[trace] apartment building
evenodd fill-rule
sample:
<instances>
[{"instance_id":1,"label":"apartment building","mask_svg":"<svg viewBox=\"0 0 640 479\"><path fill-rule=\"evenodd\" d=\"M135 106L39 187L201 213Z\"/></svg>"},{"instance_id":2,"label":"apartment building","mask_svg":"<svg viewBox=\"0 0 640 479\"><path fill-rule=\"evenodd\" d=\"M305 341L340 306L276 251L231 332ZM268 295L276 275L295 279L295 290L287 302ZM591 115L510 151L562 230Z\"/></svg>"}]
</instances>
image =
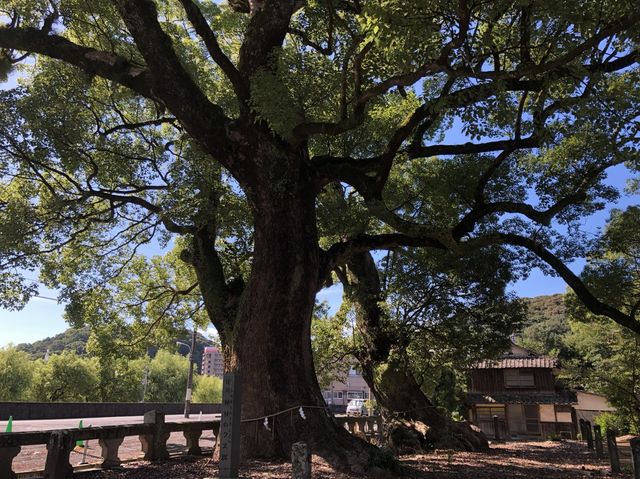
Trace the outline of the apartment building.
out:
<instances>
[{"instance_id":1,"label":"apartment building","mask_svg":"<svg viewBox=\"0 0 640 479\"><path fill-rule=\"evenodd\" d=\"M222 378L224 371L224 363L221 351L215 347L205 347L202 357L202 363L201 374L209 376L216 376Z\"/></svg>"},{"instance_id":2,"label":"apartment building","mask_svg":"<svg viewBox=\"0 0 640 479\"><path fill-rule=\"evenodd\" d=\"M330 383L329 387L323 390L323 396L327 404L334 406L346 406L351 399L370 399L370 389L360 373L354 368L351 367L344 381L335 380Z\"/></svg>"}]
</instances>

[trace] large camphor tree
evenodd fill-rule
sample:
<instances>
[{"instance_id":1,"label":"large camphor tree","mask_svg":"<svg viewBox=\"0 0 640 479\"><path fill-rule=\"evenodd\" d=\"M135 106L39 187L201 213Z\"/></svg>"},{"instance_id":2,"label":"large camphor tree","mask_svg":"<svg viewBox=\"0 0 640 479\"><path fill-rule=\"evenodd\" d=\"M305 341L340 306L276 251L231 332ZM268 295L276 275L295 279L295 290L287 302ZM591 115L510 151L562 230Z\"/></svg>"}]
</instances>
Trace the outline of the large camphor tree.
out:
<instances>
[{"instance_id":1,"label":"large camphor tree","mask_svg":"<svg viewBox=\"0 0 640 479\"><path fill-rule=\"evenodd\" d=\"M157 321L177 313L206 314L219 332L225 348L226 368L242 373L244 417L258 417L300 405L307 406L306 419L293 415L267 429L248 426L242 439L248 455L287 455L293 441L306 440L335 465L361 472L381 464L379 451L349 436L325 412L311 361L310 324L316 293L331 277L331 272L366 251L400 248L429 248L461 256L501 245L560 274L592 311L639 331L635 316L601 303L564 264L584 248L579 221L617 194L603 182L608 168L622 164L637 169L638 42L640 14L634 1L501 1L235 0L228 5L196 0L4 0L0 6L0 73L7 75L18 65L23 68L24 86L2 92L0 123L1 172L0 254L3 305L17 305L34 291L19 275L39 267L46 282L61 287L72 316L85 314L118 296L109 283L118 279L123 294L143 296L103 315L105 322L126 315L145 317L144 302L158 303ZM176 245L170 260L180 275L140 255L148 243L165 245ZM205 309L179 307L177 298L198 296ZM165 287L139 289L138 273Z\"/></svg>"},{"instance_id":2,"label":"large camphor tree","mask_svg":"<svg viewBox=\"0 0 640 479\"><path fill-rule=\"evenodd\" d=\"M451 421L450 417L457 404L454 371L463 371L479 360L498 356L508 349L511 335L516 332L524 316L524 306L512 296L505 293L505 286L517 273L516 261L510 261L508 253L499 247L457 257L446 252L416 249L394 252L383 259L379 268L369 252L353 254L345 266L335 268L347 294L342 308L351 306L354 319L355 340L349 345L350 353L356 358L384 419L386 446L397 452L413 452L434 448L481 450L489 446L484 434L474 432L468 424ZM439 396L439 405L430 395Z\"/></svg>"}]
</instances>

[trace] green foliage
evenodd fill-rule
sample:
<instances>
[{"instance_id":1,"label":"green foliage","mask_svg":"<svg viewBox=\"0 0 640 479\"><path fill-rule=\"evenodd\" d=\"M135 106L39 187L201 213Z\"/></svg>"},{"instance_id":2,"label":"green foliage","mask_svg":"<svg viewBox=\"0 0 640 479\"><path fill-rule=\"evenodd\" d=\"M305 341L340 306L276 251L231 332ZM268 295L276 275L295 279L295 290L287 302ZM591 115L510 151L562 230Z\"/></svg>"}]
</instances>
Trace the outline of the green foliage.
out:
<instances>
[{"instance_id":1,"label":"green foliage","mask_svg":"<svg viewBox=\"0 0 640 479\"><path fill-rule=\"evenodd\" d=\"M115 351L96 356L95 342L89 341L88 350L91 355L77 356L76 351L64 347L64 339L74 335L63 334L56 337L62 352L51 354L48 360L34 359L40 356L38 344L31 357L27 352L12 348L0 349L0 400L11 401L28 400L50 402L82 402L87 401L110 402L139 402L142 398L145 368L148 374L148 386L145 400L149 402L182 402L186 389L188 362L183 356L160 350L153 359L131 359ZM220 402L221 381L197 376L194 394L210 402ZM21 345L28 350L29 345Z\"/></svg>"},{"instance_id":2,"label":"green foliage","mask_svg":"<svg viewBox=\"0 0 640 479\"><path fill-rule=\"evenodd\" d=\"M524 311L521 303L514 297L505 293L505 287L512 277L512 271L503 252L495 250L460 258L450 254L411 250L389 254L383 261L382 270L386 272L386 279L390 319L396 322L401 337L409 339L406 350L411 362L414 373L432 394L438 388L453 389L452 371L457 371L458 375L471 364L481 359L495 357L508 348L510 335L519 328L524 318Z\"/></svg>"},{"instance_id":3,"label":"green foliage","mask_svg":"<svg viewBox=\"0 0 640 479\"><path fill-rule=\"evenodd\" d=\"M564 344L565 335L571 330L566 313L565 298L562 293L548 296L540 296L523 300L527 308L527 318L524 327L515 340L518 344L539 354L548 355L562 359L569 357L570 353Z\"/></svg>"},{"instance_id":4,"label":"green foliage","mask_svg":"<svg viewBox=\"0 0 640 479\"><path fill-rule=\"evenodd\" d=\"M622 414L607 412L598 415L594 420L595 423L601 427L602 431L613 430L617 431L618 435L633 434L638 434L638 424L630 424L627 417Z\"/></svg>"},{"instance_id":5,"label":"green foliage","mask_svg":"<svg viewBox=\"0 0 640 479\"><path fill-rule=\"evenodd\" d=\"M136 369L140 370L144 368L148 369L148 380L147 393L144 399L147 402L180 402L184 400L186 389L189 363L188 359L161 349L152 360L142 359L133 361Z\"/></svg>"},{"instance_id":6,"label":"green foliage","mask_svg":"<svg viewBox=\"0 0 640 479\"><path fill-rule=\"evenodd\" d=\"M6 82L9 76L14 69L13 65L10 58L3 52L5 51L0 50L0 83Z\"/></svg>"},{"instance_id":7,"label":"green foliage","mask_svg":"<svg viewBox=\"0 0 640 479\"><path fill-rule=\"evenodd\" d=\"M617 417L635 430L640 430L640 335L603 317L592 314L577 299L574 294L569 294L567 302L571 319L571 330L564 342L571 349L575 356L570 363L573 381L607 396L611 404L617 408ZM594 247L581 276L599 299L625 312L634 312L640 303L640 272L638 260L640 256L640 208L632 206L623 211L613 210L603 236Z\"/></svg>"},{"instance_id":8,"label":"green foliage","mask_svg":"<svg viewBox=\"0 0 640 479\"><path fill-rule=\"evenodd\" d=\"M312 349L316 374L320 387L325 390L333 380L344 380L354 359L348 354L354 349L353 336L351 332L351 325L347 307L343 305L338 313L332 317L328 315L328 305L325 303L316 305L311 327Z\"/></svg>"},{"instance_id":9,"label":"green foliage","mask_svg":"<svg viewBox=\"0 0 640 479\"><path fill-rule=\"evenodd\" d=\"M37 360L31 388L30 398L35 401L54 402L76 402L95 401L99 400L98 389L97 361L89 359L85 360L71 352L67 351L59 354L51 355L47 361Z\"/></svg>"},{"instance_id":10,"label":"green foliage","mask_svg":"<svg viewBox=\"0 0 640 479\"><path fill-rule=\"evenodd\" d=\"M144 372L143 367L140 361L132 361L122 357L116 357L111 356L99 358L97 370L98 380L97 388L100 402L137 402L142 399L143 388L142 384Z\"/></svg>"},{"instance_id":11,"label":"green foliage","mask_svg":"<svg viewBox=\"0 0 640 479\"><path fill-rule=\"evenodd\" d=\"M281 206L283 191L313 202L309 190L322 189L315 205L301 214L318 216L319 245L327 251L377 235L369 246L390 252L379 265L384 274L383 327L404 355L403 359L449 411L449 397L459 386L455 373L471 362L501 352L522 317L521 305L505 293L505 285L542 261L494 242L514 233L550 249L564 262L586 253L595 243L581 233L582 220L620 194L605 183L607 167L624 164L633 172L638 172L637 114L640 103L637 58L619 67L638 46L638 22L616 32L616 24L636 18L637 4L630 0L551 1L454 2L447 0L390 0L338 3L313 0L304 3L277 33L256 22L271 15L240 15L225 3L197 2L224 51L248 84L251 98L242 106L229 80L195 33L180 2L155 0L160 27L169 40L154 47L171 46L185 71L176 76L147 64L171 59L163 55L144 55L133 39L148 38L144 33L132 35L112 2L5 0L0 7L0 18L19 19L19 27L40 28L60 13L45 49L39 39L31 50L61 52L54 34L93 50L78 62L84 69L42 56L23 65L21 87L0 91L0 307L20 309L37 291L19 272L39 272L45 285L59 289L71 325L93 327L86 350L102 361L74 395L87 398L85 386L93 381L95 394L114 399L132 394L146 365L150 376L148 396L154 400L181 400L187 367L184 360L162 351L151 361L125 362L152 346L169 347L188 322L234 321L205 307L194 269L194 234L206 232L212 237L205 249L222 271L213 295L220 304L243 307L254 295L226 298L231 284L268 284L268 278L249 279L253 257L253 220ZM629 313L637 310L636 245L626 242L638 229L632 210L614 219L583 277L600 299ZM594 332L572 325L570 346L607 366L609 375L633 369L631 338L586 318ZM314 352L320 376L334 369L333 359L365 344L349 321L354 317L351 302L333 319L322 313L313 324ZM547 351L559 351L558 338L567 332L561 321L548 319L550 323L531 325L524 340ZM49 395L64 396L66 376L47 362L35 372L40 385L60 383ZM536 146L498 157L499 148L469 148L476 143L502 142L532 137ZM152 86L146 97L123 86L121 65ZM472 140L442 155L427 151L442 144L453 129ZM189 103L189 94L177 97L183 85L190 93L197 86L212 105ZM587 341L595 331L616 339L603 351ZM0 79L8 73L5 48L0 59ZM105 51L99 68L87 67L99 51ZM434 248L400 247L425 240ZM257 48L271 41L276 46L266 53ZM286 231L263 237L287 239ZM212 110L206 121L196 113ZM163 98L160 85L173 92ZM586 316L575 306L571 314Z\"/></svg>"},{"instance_id":12,"label":"green foliage","mask_svg":"<svg viewBox=\"0 0 640 479\"><path fill-rule=\"evenodd\" d=\"M616 18L635 13L633 1L582 2L579 14L566 2L541 1L527 6L500 1L470 5L470 26L462 48L455 37L464 27L463 9L454 2L438 0L387 0L345 9L324 1L308 1L290 18L290 32L247 77L251 97L240 124L263 134L278 141L260 143L275 164L286 151L304 151L299 157L312 166L321 155L353 158L363 174L334 182L332 170L319 184L327 184L317 200L321 247L362 235L402 230L415 222L439 233L451 229L470 211L479 180L496 158L482 153L422 157L412 152L417 147L442 143L451 126L476 141L540 135L541 147L505 159L485 186L485 205L536 200L541 211L577 190L584 193L582 204L562 209L557 221L575 227L579 217L594 211L618 194L603 183L605 167L625 162L633 170L638 155L631 135L640 95L635 67L592 75L585 66L635 49L636 26L587 48L591 36ZM191 138L194 129L181 124L158 98L145 98L120 85L62 62L43 57L22 66L22 87L2 92L0 118L0 258L4 267L0 280L0 305L19 309L36 290L11 270L41 271L47 285L61 289L69 320L75 325L117 323L122 345L144 337L151 321L161 340L183 326L186 317L202 324L210 320L203 311L192 268L180 262L181 253L190 249L191 236L177 227L214 227L226 277L248 279L252 255L252 215L245 193L252 193L248 183L216 162L223 156L204 148L202 138ZM107 2L3 1L0 16L20 18L20 26L39 26L51 18L53 4L59 14L54 32L81 45L119 55L137 67L146 63L115 7ZM200 38L188 30L187 14L177 2L155 1L160 24L188 75L231 121L242 113L229 80L211 58ZM558 249L563 258L581 253L579 234L562 243L544 221L530 223L508 208L481 216L473 234L501 231L532 236ZM261 30L248 28L248 19L224 3L196 2L227 56L237 64L245 36ZM389 156L389 176L365 167L390 147L397 132L403 132L397 153ZM386 181L381 198L364 200L363 180L379 174L378 181ZM500 78L541 78L543 83L523 93ZM297 127L304 124L336 126L321 128L303 140ZM147 258L141 253L148 245L169 251L161 257ZM426 110L430 113L421 130L410 119ZM535 260L527 256L511 259L520 267L529 267ZM284 175L272 171L272 187L282 187ZM486 86L487 92L473 96L475 86ZM261 169L266 165L257 163L242 170ZM528 19L526 36L519 28ZM408 234L420 238L420 227Z\"/></svg>"},{"instance_id":13,"label":"green foliage","mask_svg":"<svg viewBox=\"0 0 640 479\"><path fill-rule=\"evenodd\" d=\"M29 389L33 374L33 366L27 354L11 346L4 348L0 348L0 401L16 401L27 400L29 393Z\"/></svg>"},{"instance_id":14,"label":"green foliage","mask_svg":"<svg viewBox=\"0 0 640 479\"><path fill-rule=\"evenodd\" d=\"M195 403L218 404L222 402L222 379L215 376L205 376L199 375L195 377L195 386L193 392L192 401Z\"/></svg>"},{"instance_id":15,"label":"green foliage","mask_svg":"<svg viewBox=\"0 0 640 479\"><path fill-rule=\"evenodd\" d=\"M565 362L567 369L564 373L565 378L574 384L605 395L610 403L617 409L617 415L630 426L637 429L640 424L640 404L639 399L640 383L638 379L640 372L640 339L637 335L607 319L599 318L591 318L587 321L571 320L571 331L564 341L573 353L574 358Z\"/></svg>"}]
</instances>

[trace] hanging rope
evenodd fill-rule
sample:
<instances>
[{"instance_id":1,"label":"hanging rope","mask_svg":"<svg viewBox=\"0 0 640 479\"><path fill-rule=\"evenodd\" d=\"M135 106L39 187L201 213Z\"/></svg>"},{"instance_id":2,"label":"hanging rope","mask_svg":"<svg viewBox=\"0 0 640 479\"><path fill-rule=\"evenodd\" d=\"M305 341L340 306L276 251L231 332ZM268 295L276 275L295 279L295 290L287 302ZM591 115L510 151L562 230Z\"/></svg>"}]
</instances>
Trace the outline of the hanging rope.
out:
<instances>
[{"instance_id":1,"label":"hanging rope","mask_svg":"<svg viewBox=\"0 0 640 479\"><path fill-rule=\"evenodd\" d=\"M291 411L297 410L302 411L300 415L303 419L307 419L306 418L303 413L304 409L316 409L329 410L330 408L326 406L314 406L300 405L291 407L284 410L280 411L270 414L258 417L246 419L242 419L240 423L247 423L267 420L268 425L268 419L284 414Z\"/></svg>"}]
</instances>

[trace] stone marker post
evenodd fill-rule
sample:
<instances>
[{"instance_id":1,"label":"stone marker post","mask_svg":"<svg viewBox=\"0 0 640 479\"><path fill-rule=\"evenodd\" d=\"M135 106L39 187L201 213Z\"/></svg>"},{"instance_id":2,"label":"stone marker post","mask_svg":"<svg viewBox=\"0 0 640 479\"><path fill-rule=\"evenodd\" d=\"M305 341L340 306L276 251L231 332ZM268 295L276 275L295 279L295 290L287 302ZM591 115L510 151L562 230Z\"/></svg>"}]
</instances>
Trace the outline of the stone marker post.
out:
<instances>
[{"instance_id":1,"label":"stone marker post","mask_svg":"<svg viewBox=\"0 0 640 479\"><path fill-rule=\"evenodd\" d=\"M609 454L611 469L613 473L621 473L619 453L617 446L616 439L617 431L614 429L607 429L606 433L607 437L607 442Z\"/></svg>"},{"instance_id":2,"label":"stone marker post","mask_svg":"<svg viewBox=\"0 0 640 479\"><path fill-rule=\"evenodd\" d=\"M43 475L44 479L64 479L71 476L73 472L73 468L69 462L70 453L75 444L71 436L66 430L52 432L47 447L48 451Z\"/></svg>"},{"instance_id":3,"label":"stone marker post","mask_svg":"<svg viewBox=\"0 0 640 479\"><path fill-rule=\"evenodd\" d=\"M219 474L220 479L237 479L240 456L241 401L241 379L239 374L235 373L225 373L223 379L222 414L220 428L220 451Z\"/></svg>"},{"instance_id":4,"label":"stone marker post","mask_svg":"<svg viewBox=\"0 0 640 479\"><path fill-rule=\"evenodd\" d=\"M292 479L311 479L311 455L307 444L303 442L297 442L292 445Z\"/></svg>"},{"instance_id":5,"label":"stone marker post","mask_svg":"<svg viewBox=\"0 0 640 479\"><path fill-rule=\"evenodd\" d=\"M634 475L634 479L640 479L640 437L636 437L630 440L632 460Z\"/></svg>"},{"instance_id":6,"label":"stone marker post","mask_svg":"<svg viewBox=\"0 0 640 479\"><path fill-rule=\"evenodd\" d=\"M593 450L594 448L594 443L592 430L592 426L590 421L585 421L585 428L587 444L588 449Z\"/></svg>"},{"instance_id":7,"label":"stone marker post","mask_svg":"<svg viewBox=\"0 0 640 479\"><path fill-rule=\"evenodd\" d=\"M139 438L142 445L142 450L144 453L144 459L153 461L157 460L161 460L169 458L169 454L166 447L166 443L171 433L164 430L165 417L164 413L154 411L149 411L144 414L144 423L153 425L151 433L140 435Z\"/></svg>"},{"instance_id":8,"label":"stone marker post","mask_svg":"<svg viewBox=\"0 0 640 479\"><path fill-rule=\"evenodd\" d=\"M494 436L496 441L500 441L501 439L500 435L499 422L499 417L496 415L494 415L493 418L494 432Z\"/></svg>"},{"instance_id":9,"label":"stone marker post","mask_svg":"<svg viewBox=\"0 0 640 479\"><path fill-rule=\"evenodd\" d=\"M603 459L604 457L603 442L602 438L601 425L593 425L595 442L596 457L599 459Z\"/></svg>"}]
</instances>

